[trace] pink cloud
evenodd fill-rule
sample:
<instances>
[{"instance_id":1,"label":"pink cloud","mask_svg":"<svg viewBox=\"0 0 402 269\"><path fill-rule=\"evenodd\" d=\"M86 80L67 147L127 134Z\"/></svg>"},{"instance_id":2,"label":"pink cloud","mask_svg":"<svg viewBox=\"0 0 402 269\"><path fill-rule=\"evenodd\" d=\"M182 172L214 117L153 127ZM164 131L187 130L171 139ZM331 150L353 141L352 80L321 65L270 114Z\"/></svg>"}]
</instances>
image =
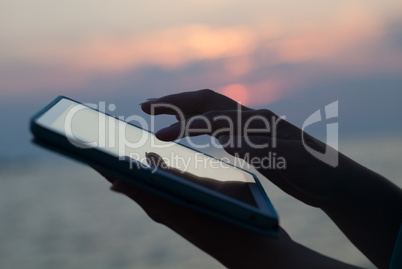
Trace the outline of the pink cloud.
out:
<instances>
[{"instance_id":1,"label":"pink cloud","mask_svg":"<svg viewBox=\"0 0 402 269\"><path fill-rule=\"evenodd\" d=\"M260 104L273 102L286 95L291 88L315 79L314 74L300 79L296 74L292 77L283 73L275 78L264 78L253 84L241 82L242 76L252 73L262 67L273 67L281 63L300 64L313 62L331 69L339 69L345 72L366 72L380 68L384 70L394 70L402 67L402 56L394 51L381 51L386 33L385 18L362 5L347 5L333 11L333 16L321 20L292 23L268 20L253 24L242 26L214 27L202 24L190 25L181 25L173 28L161 29L146 33L123 37L99 36L88 38L74 44L49 44L45 46L31 48L23 53L25 64L36 66L59 66L55 69L51 68L46 72L31 74L24 74L6 77L0 83L0 87L7 90L9 94L17 94L33 88L42 89L58 87L71 88L81 87L97 76L104 75L111 76L146 66L155 66L166 69L184 68L188 65L196 62L222 60L223 64L204 71L210 79L206 84L221 85L218 90L230 95L237 91L248 104ZM232 79L235 86L223 82ZM233 87L238 88L235 92Z\"/></svg>"}]
</instances>

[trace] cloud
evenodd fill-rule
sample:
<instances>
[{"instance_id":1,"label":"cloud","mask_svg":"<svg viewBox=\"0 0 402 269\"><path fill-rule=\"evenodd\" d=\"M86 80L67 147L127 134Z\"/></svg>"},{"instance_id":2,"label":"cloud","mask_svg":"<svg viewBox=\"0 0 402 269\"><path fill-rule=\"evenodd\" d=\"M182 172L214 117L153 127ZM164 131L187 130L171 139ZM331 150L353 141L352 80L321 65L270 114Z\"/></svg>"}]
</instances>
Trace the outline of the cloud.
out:
<instances>
[{"instance_id":1,"label":"cloud","mask_svg":"<svg viewBox=\"0 0 402 269\"><path fill-rule=\"evenodd\" d=\"M57 57L63 57L66 53L76 57L71 58L70 64L78 68L87 69L101 69L115 71L119 71L123 69L141 66L153 65L168 68L176 68L182 65L193 61L208 60L229 57L234 57L250 54L255 45L254 37L249 30L241 28L231 28L215 29L207 25L187 25L176 28L165 29L147 34L126 39L120 40L112 40L100 38L96 38L87 42L83 45L74 49L67 48L63 49Z\"/></svg>"},{"instance_id":2,"label":"cloud","mask_svg":"<svg viewBox=\"0 0 402 269\"><path fill-rule=\"evenodd\" d=\"M310 83L320 78L313 67L348 73L402 72L402 58L399 47L389 45L394 39L387 37L399 31L389 31L388 22L384 12L377 12L364 3L354 1L339 5L325 18L296 21L282 20L271 17L233 26L215 26L211 24L179 24L167 27L160 26L152 30L133 34L111 35L104 32L89 35L73 42L51 42L44 44L27 46L13 62L12 57L0 64L0 70L4 70L0 85L3 94L16 95L32 91L41 91L64 88L71 91L84 88L94 80L105 79L113 80L117 83L126 76L149 67L164 70L170 70L178 76L198 72L190 75L194 81L202 81L206 84L216 86L218 91L227 92L226 88L233 84L242 86L247 92L247 103L258 104L273 102L288 94L291 90ZM204 66L194 71L183 72L179 71L195 65ZM290 65L296 68L276 68L285 65ZM177 77L177 83L185 79ZM249 76L255 76L252 80L248 81ZM150 84L156 78L150 78Z\"/></svg>"}]
</instances>

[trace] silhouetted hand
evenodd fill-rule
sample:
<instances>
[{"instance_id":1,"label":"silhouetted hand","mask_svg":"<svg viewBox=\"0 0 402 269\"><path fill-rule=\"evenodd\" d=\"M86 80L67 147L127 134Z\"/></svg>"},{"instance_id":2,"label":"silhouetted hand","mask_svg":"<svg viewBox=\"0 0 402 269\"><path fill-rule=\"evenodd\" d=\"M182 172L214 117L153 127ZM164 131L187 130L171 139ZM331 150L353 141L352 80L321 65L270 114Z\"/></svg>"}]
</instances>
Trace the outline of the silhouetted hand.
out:
<instances>
[{"instance_id":1,"label":"silhouetted hand","mask_svg":"<svg viewBox=\"0 0 402 269\"><path fill-rule=\"evenodd\" d=\"M111 189L127 196L140 205L148 215L156 222L165 225L222 263L225 267L232 268L300 268L300 264L308 264L309 268L314 269L320 269L324 268L331 269L339 268L352 269L357 267L351 266L332 259L315 252L291 240L287 233L281 227L279 230L279 237L275 238L253 232L202 213L191 209L137 187L127 182L98 170L107 180L113 184Z\"/></svg>"},{"instance_id":2,"label":"silhouetted hand","mask_svg":"<svg viewBox=\"0 0 402 269\"><path fill-rule=\"evenodd\" d=\"M170 95L146 102L141 105L144 112L154 115L167 114L175 115L179 122L157 132L156 136L162 140L168 141L190 136L208 134L217 138L228 153L244 159L275 184L287 193L307 204L321 208L359 249L376 265L381 268L388 268L394 243L402 220L402 191L383 177L360 165L289 123L268 110L253 110L209 89ZM123 193L138 203L152 219L167 226L230 268L300 268L301 263L306 268L355 268L312 251L292 241L282 229L279 238L275 239L252 232L195 211L153 194L111 176L103 174L113 185L113 190ZM320 152L331 151L337 155L339 162L336 167L329 166L306 151L306 146ZM283 157L285 164L272 167L258 166L258 161L270 155ZM191 175L192 180L200 180ZM255 146L267 145L268 147ZM170 170L174 173L179 171Z\"/></svg>"},{"instance_id":3,"label":"silhouetted hand","mask_svg":"<svg viewBox=\"0 0 402 269\"><path fill-rule=\"evenodd\" d=\"M381 176L357 163L279 117L268 109L254 110L239 104L229 98L210 90L200 90L198 91L181 93L166 96L146 102L141 105L144 112L153 115L167 114L176 115L178 122L157 132L156 137L167 142L187 136L196 136L206 134L216 137L227 152L247 161L271 181L287 193L305 203L322 209L357 247L376 265L381 268L388 268L394 245L402 220L402 190ZM305 147L338 158L334 165L330 166L307 151ZM265 167L261 165L264 158L275 155L285 161L275 167Z\"/></svg>"},{"instance_id":4,"label":"silhouetted hand","mask_svg":"<svg viewBox=\"0 0 402 269\"><path fill-rule=\"evenodd\" d=\"M142 109L147 113L155 115L164 114L173 114L184 119L172 125L157 132L156 135L160 140L169 141L182 138L186 136L196 136L206 134L212 135L219 139L225 150L231 154L246 160L271 181L283 190L294 197L310 205L319 207L335 199L344 192L345 185L340 181L347 181L343 168L346 162L353 162L341 154L340 158L343 165L334 168L315 158L305 149L303 143L307 143L311 147L320 151L325 150L325 144L302 131L279 117L269 110L255 110L245 107L226 97L209 90L194 91L167 96L142 104ZM276 159L275 166L267 167L268 156ZM176 109L171 108L172 104ZM327 150L335 150L331 148Z\"/></svg>"},{"instance_id":5,"label":"silhouetted hand","mask_svg":"<svg viewBox=\"0 0 402 269\"><path fill-rule=\"evenodd\" d=\"M101 174L110 182L113 183L112 190L126 195L140 205L144 210L154 221L165 225L173 230L218 260L227 267L234 268L255 268L264 267L268 263L274 266L278 263L278 266L272 268L280 268L279 263L283 263L282 259L286 261L288 250L285 248L296 248L296 245L282 229L280 229L279 238L274 238L253 232L228 223L191 209L167 199L149 192L101 171L96 170ZM271 256L272 255L271 259L264 259Z\"/></svg>"}]
</instances>

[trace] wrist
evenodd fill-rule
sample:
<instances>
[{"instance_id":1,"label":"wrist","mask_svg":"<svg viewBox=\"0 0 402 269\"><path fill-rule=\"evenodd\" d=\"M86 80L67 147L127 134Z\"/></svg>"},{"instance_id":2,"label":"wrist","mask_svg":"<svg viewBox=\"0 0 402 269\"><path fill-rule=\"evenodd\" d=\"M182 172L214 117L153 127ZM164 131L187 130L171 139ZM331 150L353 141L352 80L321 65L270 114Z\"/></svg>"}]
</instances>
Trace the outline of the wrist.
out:
<instances>
[{"instance_id":1,"label":"wrist","mask_svg":"<svg viewBox=\"0 0 402 269\"><path fill-rule=\"evenodd\" d=\"M337 183L334 188L333 195L320 202L319 206L323 211L334 209L338 209L342 207L342 205L346 205L351 202L351 200L359 199L358 196L367 196L368 192L372 190L375 182L375 177L379 176L367 168L359 164L340 153L339 164L334 170L329 172Z\"/></svg>"}]
</instances>

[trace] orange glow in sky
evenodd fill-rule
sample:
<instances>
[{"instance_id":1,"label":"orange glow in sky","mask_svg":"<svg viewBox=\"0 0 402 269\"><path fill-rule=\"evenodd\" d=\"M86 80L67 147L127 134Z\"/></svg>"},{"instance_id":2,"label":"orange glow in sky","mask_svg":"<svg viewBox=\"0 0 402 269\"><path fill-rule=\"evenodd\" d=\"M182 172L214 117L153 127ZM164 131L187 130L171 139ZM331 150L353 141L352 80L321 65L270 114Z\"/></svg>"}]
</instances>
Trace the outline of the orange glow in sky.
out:
<instances>
[{"instance_id":1,"label":"orange glow in sky","mask_svg":"<svg viewBox=\"0 0 402 269\"><path fill-rule=\"evenodd\" d=\"M248 90L244 85L238 84L232 84L223 88L221 92L224 95L244 105L248 105L249 99L249 94Z\"/></svg>"},{"instance_id":2,"label":"orange glow in sky","mask_svg":"<svg viewBox=\"0 0 402 269\"><path fill-rule=\"evenodd\" d=\"M253 34L248 30L234 27L226 28L215 28L205 25L185 25L175 28L165 29L130 38L117 40L100 38L96 38L89 40L84 44L77 47L65 47L63 50L55 52L57 58L64 58L64 61L78 68L87 69L118 71L131 67L140 66L146 64L150 64L167 68L174 68L198 60L210 60L247 54L251 53L254 45Z\"/></svg>"}]
</instances>

